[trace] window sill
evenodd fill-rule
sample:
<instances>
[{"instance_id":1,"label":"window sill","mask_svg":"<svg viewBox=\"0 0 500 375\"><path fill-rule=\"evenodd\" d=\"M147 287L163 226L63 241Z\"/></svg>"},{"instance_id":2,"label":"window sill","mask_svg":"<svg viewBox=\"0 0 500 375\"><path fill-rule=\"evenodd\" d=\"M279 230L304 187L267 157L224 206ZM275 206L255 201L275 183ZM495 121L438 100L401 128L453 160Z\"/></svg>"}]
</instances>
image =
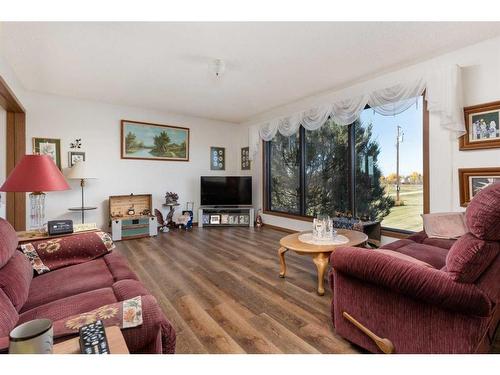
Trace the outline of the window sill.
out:
<instances>
[{"instance_id":1,"label":"window sill","mask_svg":"<svg viewBox=\"0 0 500 375\"><path fill-rule=\"evenodd\" d=\"M262 212L262 214L287 218L297 220L309 222L313 222L313 217L297 215L295 214L283 213L285 212L269 211L266 210Z\"/></svg>"},{"instance_id":2,"label":"window sill","mask_svg":"<svg viewBox=\"0 0 500 375\"><path fill-rule=\"evenodd\" d=\"M266 211L262 211L262 214L273 216L286 218L294 220L309 222L313 222L313 217L308 216L304 216L293 214L283 212L264 210ZM381 235L383 236L401 239L405 239L418 232L407 231L388 228L382 228Z\"/></svg>"},{"instance_id":3,"label":"window sill","mask_svg":"<svg viewBox=\"0 0 500 375\"><path fill-rule=\"evenodd\" d=\"M400 239L405 239L412 235L416 233L416 232L405 231L401 231L393 229L387 228L382 228L381 235L383 236L395 238Z\"/></svg>"}]
</instances>

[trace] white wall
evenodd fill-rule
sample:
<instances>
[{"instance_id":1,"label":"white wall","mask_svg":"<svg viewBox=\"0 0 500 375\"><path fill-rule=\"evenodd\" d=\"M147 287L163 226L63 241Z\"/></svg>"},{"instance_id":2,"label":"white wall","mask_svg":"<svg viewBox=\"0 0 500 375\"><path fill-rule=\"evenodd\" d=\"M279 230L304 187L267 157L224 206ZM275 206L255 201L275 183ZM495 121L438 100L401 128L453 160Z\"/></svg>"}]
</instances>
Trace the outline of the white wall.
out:
<instances>
[{"instance_id":1,"label":"white wall","mask_svg":"<svg viewBox=\"0 0 500 375\"><path fill-rule=\"evenodd\" d=\"M419 77L441 64L457 64L463 67L463 79L464 105L467 106L500 100L500 38L495 38L391 73L378 76L366 81L358 83L340 90L327 92L291 103L261 114L247 121L246 125L255 124L262 120L274 118L284 114L300 111L315 103L320 103L340 97L354 96L377 89L391 86L401 81ZM500 149L477 151L459 151L457 138L448 131L442 128L438 117L430 115L430 206L431 212L453 211L461 211L459 200L458 168L467 167L485 167L500 166ZM288 228L294 230L304 230L310 228L310 224L306 222L268 215L263 215L264 222L273 225ZM256 207L262 207L262 173L261 168L262 162L260 149L253 164L257 167L253 170L254 184L260 187L254 191L254 200Z\"/></svg>"},{"instance_id":2,"label":"white wall","mask_svg":"<svg viewBox=\"0 0 500 375\"><path fill-rule=\"evenodd\" d=\"M199 179L201 175L222 174L239 174L239 160L241 135L245 128L233 124L142 109L67 98L58 96L26 92L23 103L27 109L27 152L32 153L32 137L60 138L61 142L62 165L63 171L67 173L69 145L75 138L81 138L83 146L81 150L86 152L86 160L99 179L89 180L85 189L87 206L97 206L99 210L86 212L86 222L96 222L105 228L108 220L108 211L107 200L110 195L153 193L154 208L160 208L166 191L173 191L179 194L180 209L184 209L186 201L194 201L196 209L199 205ZM175 125L190 128L190 162L133 160L120 160L120 119ZM46 212L47 219L68 218L80 223L80 214L67 212L68 207L79 206L81 201L79 181L69 180L72 190L68 191L47 193ZM226 147L226 171L218 172L210 171L209 158L209 146L219 146Z\"/></svg>"}]
</instances>

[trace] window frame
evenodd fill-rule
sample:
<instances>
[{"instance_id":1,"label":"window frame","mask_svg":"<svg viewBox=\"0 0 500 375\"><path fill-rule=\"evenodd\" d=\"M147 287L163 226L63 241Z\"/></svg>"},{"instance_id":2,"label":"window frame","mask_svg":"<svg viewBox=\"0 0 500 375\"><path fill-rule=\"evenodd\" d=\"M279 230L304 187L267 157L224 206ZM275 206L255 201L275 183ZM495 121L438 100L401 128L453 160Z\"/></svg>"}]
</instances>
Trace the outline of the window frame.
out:
<instances>
[{"instance_id":1,"label":"window frame","mask_svg":"<svg viewBox=\"0 0 500 375\"><path fill-rule=\"evenodd\" d=\"M313 216L305 215L305 195L304 191L305 181L305 161L306 153L302 151L305 149L305 128L300 125L299 132L299 147L301 162L299 167L300 181L300 201L299 210L302 214L295 214L271 209L271 199L269 178L270 168L270 163L269 154L271 145L270 141L262 141L262 170L263 212L264 214L288 218L298 220L312 222ZM422 108L423 114L422 134L423 152L423 213L429 213L430 209L429 194L429 115L427 108L427 104L424 91ZM355 128L352 123L348 125L349 172L349 183L348 187L349 205L351 208L351 212L355 212L355 172L356 174L355 165L356 158L355 147ZM401 229L381 226L382 235L390 236L400 238L404 238L416 232ZM371 108L366 105L365 109Z\"/></svg>"}]
</instances>

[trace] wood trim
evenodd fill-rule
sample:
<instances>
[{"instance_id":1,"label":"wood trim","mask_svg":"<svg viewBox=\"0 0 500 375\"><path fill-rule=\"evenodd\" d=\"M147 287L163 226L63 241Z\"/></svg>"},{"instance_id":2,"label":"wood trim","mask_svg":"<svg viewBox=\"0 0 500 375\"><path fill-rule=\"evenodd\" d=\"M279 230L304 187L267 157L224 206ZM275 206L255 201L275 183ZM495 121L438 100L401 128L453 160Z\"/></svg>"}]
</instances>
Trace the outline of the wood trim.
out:
<instances>
[{"instance_id":1,"label":"wood trim","mask_svg":"<svg viewBox=\"0 0 500 375\"><path fill-rule=\"evenodd\" d=\"M6 133L7 144L6 151L6 169L7 175L12 171L17 164L26 153L26 146L25 142L26 138L25 113L11 112L7 112ZM7 219L18 232L26 229L26 193L21 192L17 193L9 192L7 195Z\"/></svg>"},{"instance_id":2,"label":"wood trim","mask_svg":"<svg viewBox=\"0 0 500 375\"><path fill-rule=\"evenodd\" d=\"M394 353L395 349L394 345L390 340L386 338L382 338L378 336L369 329L362 324L348 313L344 311L342 316L346 319L371 339L384 354L390 354Z\"/></svg>"},{"instance_id":3,"label":"wood trim","mask_svg":"<svg viewBox=\"0 0 500 375\"><path fill-rule=\"evenodd\" d=\"M2 77L0 75L0 104L6 111L6 148L4 152L6 153L6 174L9 175L16 165L26 153L26 126L25 109ZM6 215L7 219L16 230L25 230L26 226L26 193L17 193L9 192L6 196Z\"/></svg>"},{"instance_id":4,"label":"wood trim","mask_svg":"<svg viewBox=\"0 0 500 375\"><path fill-rule=\"evenodd\" d=\"M287 218L297 220L309 222L313 222L313 217L287 213L275 211L269 211L267 210L262 212L262 214Z\"/></svg>"},{"instance_id":5,"label":"wood trim","mask_svg":"<svg viewBox=\"0 0 500 375\"><path fill-rule=\"evenodd\" d=\"M267 162L266 153L266 143L262 139L261 144L262 148L261 152L262 162L262 186L261 186L263 194L262 195L262 210L263 212L268 211L269 207L268 206L268 194L267 190L268 180L267 182L268 176L268 172L266 162Z\"/></svg>"},{"instance_id":6,"label":"wood trim","mask_svg":"<svg viewBox=\"0 0 500 375\"><path fill-rule=\"evenodd\" d=\"M475 113L498 110L500 111L500 101L491 102L467 107L464 107L464 116L466 129L466 133L459 138L459 150L463 151L474 150L489 149L496 148L500 148L500 139L488 140L472 142L469 141L470 125L469 116Z\"/></svg>"},{"instance_id":7,"label":"wood trim","mask_svg":"<svg viewBox=\"0 0 500 375\"><path fill-rule=\"evenodd\" d=\"M162 161L174 161L189 162L190 154L190 129L188 128L170 125L161 124L153 123L138 121L126 120L122 119L120 129L120 158L130 160L139 160ZM188 137L187 138L188 142L187 143L187 153L186 158L152 158L128 157L124 156L123 142L124 124L125 122L130 123L150 125L154 126L187 130Z\"/></svg>"},{"instance_id":8,"label":"wood trim","mask_svg":"<svg viewBox=\"0 0 500 375\"><path fill-rule=\"evenodd\" d=\"M269 224L264 223L263 226L264 227L270 228L276 230L287 233L297 233L298 231L282 227Z\"/></svg>"},{"instance_id":9,"label":"wood trim","mask_svg":"<svg viewBox=\"0 0 500 375\"><path fill-rule=\"evenodd\" d=\"M430 123L429 114L427 101L425 98L425 91L423 97L423 213L426 214L430 212L430 151L430 140L429 121Z\"/></svg>"},{"instance_id":10,"label":"wood trim","mask_svg":"<svg viewBox=\"0 0 500 375\"><path fill-rule=\"evenodd\" d=\"M400 239L404 239L408 238L411 234L409 234L393 230L389 229L382 229L381 231L381 235L386 237L390 237Z\"/></svg>"},{"instance_id":11,"label":"wood trim","mask_svg":"<svg viewBox=\"0 0 500 375\"><path fill-rule=\"evenodd\" d=\"M500 176L500 167L493 167L491 168L462 168L458 169L459 186L460 194L460 204L462 207L466 207L472 198L469 185L469 177L474 176L484 176L482 175L491 176Z\"/></svg>"},{"instance_id":12,"label":"wood trim","mask_svg":"<svg viewBox=\"0 0 500 375\"><path fill-rule=\"evenodd\" d=\"M9 87L3 78L0 75L0 105L8 112L24 113L26 111L22 105L13 92Z\"/></svg>"}]
</instances>

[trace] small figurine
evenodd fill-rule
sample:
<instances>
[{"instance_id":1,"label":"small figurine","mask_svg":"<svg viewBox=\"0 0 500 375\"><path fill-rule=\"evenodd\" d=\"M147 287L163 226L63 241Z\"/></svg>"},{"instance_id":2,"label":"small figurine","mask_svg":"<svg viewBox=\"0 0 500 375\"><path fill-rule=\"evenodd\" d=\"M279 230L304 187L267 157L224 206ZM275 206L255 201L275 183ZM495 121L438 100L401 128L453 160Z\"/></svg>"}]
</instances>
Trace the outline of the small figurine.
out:
<instances>
[{"instance_id":1,"label":"small figurine","mask_svg":"<svg viewBox=\"0 0 500 375\"><path fill-rule=\"evenodd\" d=\"M263 221L260 213L260 209L257 214L256 221L256 226L257 228L261 228L263 225Z\"/></svg>"}]
</instances>

